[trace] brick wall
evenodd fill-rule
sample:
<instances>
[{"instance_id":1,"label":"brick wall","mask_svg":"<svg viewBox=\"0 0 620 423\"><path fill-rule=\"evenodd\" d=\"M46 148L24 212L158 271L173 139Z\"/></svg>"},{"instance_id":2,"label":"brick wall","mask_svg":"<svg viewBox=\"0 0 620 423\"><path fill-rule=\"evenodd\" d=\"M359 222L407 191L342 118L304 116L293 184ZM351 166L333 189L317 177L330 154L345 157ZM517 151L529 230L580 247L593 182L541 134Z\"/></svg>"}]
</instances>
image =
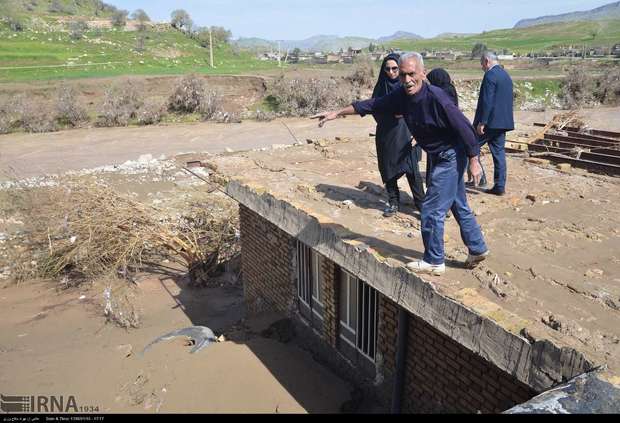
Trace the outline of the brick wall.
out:
<instances>
[{"instance_id":1,"label":"brick wall","mask_svg":"<svg viewBox=\"0 0 620 423\"><path fill-rule=\"evenodd\" d=\"M538 394L517 380L441 333L425 322L410 314L410 319L404 395L403 402L404 412L447 412L482 413L501 412ZM280 311L287 315L296 314L295 258L296 240L241 204L240 214L242 267L246 305L249 313L271 310ZM382 356L378 363L386 377L386 395L391 392L390 379L395 371L398 325L398 305L379 293L378 336L377 352ZM324 258L321 265L324 299L324 326L320 332L327 348L337 349L339 322L339 268L331 261ZM337 358L337 354L326 353L328 357ZM356 369L357 376L361 376L361 369Z\"/></svg>"},{"instance_id":2,"label":"brick wall","mask_svg":"<svg viewBox=\"0 0 620 423\"><path fill-rule=\"evenodd\" d=\"M338 268L331 260L324 258L321 261L321 269L323 286L322 286L324 297L324 325L323 336L330 346L336 348L337 344L339 317L339 312L338 301L340 288Z\"/></svg>"},{"instance_id":3,"label":"brick wall","mask_svg":"<svg viewBox=\"0 0 620 423\"><path fill-rule=\"evenodd\" d=\"M429 412L498 413L530 399L538 394L516 379L436 330L431 326L417 317L410 315L409 333L406 372L406 380L404 404L408 411L417 412Z\"/></svg>"},{"instance_id":4,"label":"brick wall","mask_svg":"<svg viewBox=\"0 0 620 423\"><path fill-rule=\"evenodd\" d=\"M395 370L398 328L398 307L391 301L379 293L379 302L377 352L382 356L383 372L388 376L393 375Z\"/></svg>"},{"instance_id":5,"label":"brick wall","mask_svg":"<svg viewBox=\"0 0 620 423\"><path fill-rule=\"evenodd\" d=\"M268 310L272 310L289 314L295 302L295 294L296 290L293 280L293 254L295 246L295 239L245 206L240 205L241 261L241 267L244 283L244 294L247 310L250 314Z\"/></svg>"}]
</instances>

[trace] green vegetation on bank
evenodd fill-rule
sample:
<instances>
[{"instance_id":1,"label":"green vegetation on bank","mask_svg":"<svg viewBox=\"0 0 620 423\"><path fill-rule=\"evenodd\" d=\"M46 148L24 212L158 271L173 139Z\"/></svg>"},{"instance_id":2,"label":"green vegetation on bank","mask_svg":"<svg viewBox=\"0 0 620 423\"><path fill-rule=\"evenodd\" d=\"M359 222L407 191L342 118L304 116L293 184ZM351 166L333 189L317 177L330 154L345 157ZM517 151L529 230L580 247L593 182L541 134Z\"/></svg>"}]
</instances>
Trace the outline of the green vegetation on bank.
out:
<instances>
[{"instance_id":1,"label":"green vegetation on bank","mask_svg":"<svg viewBox=\"0 0 620 423\"><path fill-rule=\"evenodd\" d=\"M559 23L542 25L524 28L495 30L473 35L448 38L415 40L398 40L385 44L391 47L406 50L446 50L451 49L470 52L476 43L483 43L490 49L498 51L505 49L511 52L523 54L548 50L558 47L572 45L578 48L584 45L588 47L599 46L611 46L620 42L620 20Z\"/></svg>"},{"instance_id":2,"label":"green vegetation on bank","mask_svg":"<svg viewBox=\"0 0 620 423\"><path fill-rule=\"evenodd\" d=\"M26 30L19 32L12 31L5 25L0 28L0 82L68 78L96 77L126 75L181 74L191 72L212 74L245 73L263 69L275 68L278 63L258 61L251 52L235 51L229 44L220 44L214 48L214 68L210 67L209 49L203 47L195 40L174 29L151 29L144 31L127 31L111 29L91 29L85 32L83 37L77 40L73 39L69 31Z\"/></svg>"}]
</instances>

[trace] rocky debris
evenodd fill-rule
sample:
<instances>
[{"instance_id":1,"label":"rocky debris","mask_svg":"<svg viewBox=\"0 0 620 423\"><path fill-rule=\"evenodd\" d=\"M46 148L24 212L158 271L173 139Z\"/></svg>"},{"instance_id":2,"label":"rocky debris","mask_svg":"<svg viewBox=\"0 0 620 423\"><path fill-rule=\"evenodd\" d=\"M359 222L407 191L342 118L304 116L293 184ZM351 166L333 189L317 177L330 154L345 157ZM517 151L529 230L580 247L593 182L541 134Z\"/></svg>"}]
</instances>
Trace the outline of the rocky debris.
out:
<instances>
[{"instance_id":1,"label":"rocky debris","mask_svg":"<svg viewBox=\"0 0 620 423\"><path fill-rule=\"evenodd\" d=\"M601 277L604 275L604 271L599 269L590 269L585 272L584 276L591 278L594 278Z\"/></svg>"},{"instance_id":2,"label":"rocky debris","mask_svg":"<svg viewBox=\"0 0 620 423\"><path fill-rule=\"evenodd\" d=\"M119 345L117 348L118 351L126 358L130 357L133 353L133 348L131 344L127 344L125 345Z\"/></svg>"},{"instance_id":3,"label":"rocky debris","mask_svg":"<svg viewBox=\"0 0 620 423\"><path fill-rule=\"evenodd\" d=\"M555 166L561 171L567 172L571 171L572 167L572 165L568 163L560 163Z\"/></svg>"},{"instance_id":4,"label":"rocky debris","mask_svg":"<svg viewBox=\"0 0 620 423\"><path fill-rule=\"evenodd\" d=\"M554 315L550 315L546 318L544 317L541 319L542 323L554 330L561 332L562 330L562 325L561 321L556 320L556 319Z\"/></svg>"},{"instance_id":5,"label":"rocky debris","mask_svg":"<svg viewBox=\"0 0 620 423\"><path fill-rule=\"evenodd\" d=\"M503 278L498 274L483 264L480 265L471 271L480 282L481 286L492 291L495 295L501 299L505 299L509 296L512 296L516 294L516 288L507 280Z\"/></svg>"},{"instance_id":6,"label":"rocky debris","mask_svg":"<svg viewBox=\"0 0 620 423\"><path fill-rule=\"evenodd\" d=\"M545 166L550 164L550 161L546 159L542 159L533 157L529 157L524 159L524 161L528 163L540 165Z\"/></svg>"}]
</instances>

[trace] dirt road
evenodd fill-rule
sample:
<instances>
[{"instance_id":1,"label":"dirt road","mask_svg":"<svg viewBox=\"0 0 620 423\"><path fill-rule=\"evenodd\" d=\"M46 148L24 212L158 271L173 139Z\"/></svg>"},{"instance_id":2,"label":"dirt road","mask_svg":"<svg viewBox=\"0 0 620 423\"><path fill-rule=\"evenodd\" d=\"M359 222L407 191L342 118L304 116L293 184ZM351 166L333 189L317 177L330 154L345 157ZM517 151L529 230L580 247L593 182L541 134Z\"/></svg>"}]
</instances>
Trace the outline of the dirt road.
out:
<instances>
[{"instance_id":1,"label":"dirt road","mask_svg":"<svg viewBox=\"0 0 620 423\"><path fill-rule=\"evenodd\" d=\"M288 126L299 141L304 143L307 138L332 138L336 136L356 138L367 137L376 127L371 117L361 118L355 116L331 122L322 129L317 127L316 121L308 119L286 119L269 122L244 121L240 124L222 124L208 123L122 128L102 128L82 129L42 134L12 134L0 136L0 180L11 178L23 178L121 163L136 159L141 155L150 154L156 157L187 152L199 152L220 153L230 149L235 151L269 147L280 144L292 144L296 141L284 125ZM620 131L620 108L599 108L586 110L581 113L591 127ZM524 130L535 121L549 121L557 111L541 112L516 112L516 120Z\"/></svg>"}]
</instances>

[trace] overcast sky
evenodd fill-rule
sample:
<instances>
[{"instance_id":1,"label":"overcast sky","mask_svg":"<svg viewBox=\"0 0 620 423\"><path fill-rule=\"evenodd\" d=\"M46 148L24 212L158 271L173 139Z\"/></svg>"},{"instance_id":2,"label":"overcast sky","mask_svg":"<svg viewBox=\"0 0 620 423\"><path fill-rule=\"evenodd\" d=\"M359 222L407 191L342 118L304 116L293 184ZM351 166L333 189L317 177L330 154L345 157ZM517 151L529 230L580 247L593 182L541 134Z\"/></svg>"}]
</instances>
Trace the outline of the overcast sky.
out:
<instances>
[{"instance_id":1,"label":"overcast sky","mask_svg":"<svg viewBox=\"0 0 620 423\"><path fill-rule=\"evenodd\" d=\"M375 38L392 34L398 30L416 33L425 37L432 37L443 32L477 33L487 30L513 27L518 20L546 15L587 10L607 4L612 0L394 0L175 0L106 0L106 2L130 11L140 8L145 10L152 20L161 21L170 19L170 13L175 9L185 9L198 26L222 26L233 31L233 37L256 37L274 40L297 40L320 34L344 36L348 35Z\"/></svg>"}]
</instances>

